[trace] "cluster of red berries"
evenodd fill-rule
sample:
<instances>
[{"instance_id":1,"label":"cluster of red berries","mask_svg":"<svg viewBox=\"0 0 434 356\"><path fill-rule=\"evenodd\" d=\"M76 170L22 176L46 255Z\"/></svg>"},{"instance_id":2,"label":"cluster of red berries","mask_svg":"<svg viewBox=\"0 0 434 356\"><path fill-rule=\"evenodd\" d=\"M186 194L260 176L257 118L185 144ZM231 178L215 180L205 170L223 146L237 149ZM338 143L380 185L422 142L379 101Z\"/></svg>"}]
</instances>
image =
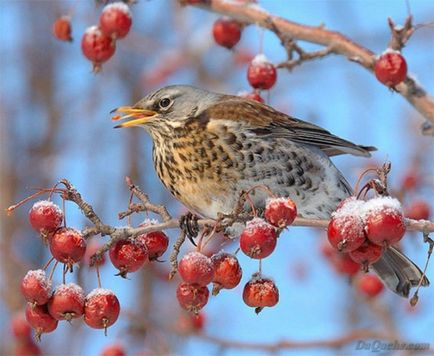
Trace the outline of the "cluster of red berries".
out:
<instances>
[{"instance_id":1,"label":"cluster of red berries","mask_svg":"<svg viewBox=\"0 0 434 356\"><path fill-rule=\"evenodd\" d=\"M101 69L101 65L112 57L115 52L116 46L116 40L124 38L128 33L132 24L132 19L130 10L127 4L123 2L115 2L105 6L101 13L98 26L92 26L87 29L82 37L81 44L82 51L86 58L90 60L93 64L93 69L96 73ZM62 41L72 41L71 31L71 20L70 16L61 16L54 22L52 30L55 37Z\"/></svg>"},{"instance_id":2,"label":"cluster of red berries","mask_svg":"<svg viewBox=\"0 0 434 356\"><path fill-rule=\"evenodd\" d=\"M213 283L212 295L217 295L221 289L233 289L240 283L242 276L242 269L235 255L224 252L220 252L209 257L199 252L190 252L183 256L178 265L178 271L183 281L177 287L177 298L182 308L195 314L207 304L209 296L208 284ZM262 259L270 255L275 250L278 234L278 230L286 227L294 222L297 212L294 202L286 197L268 200L264 214L266 219L255 218L248 222L240 237L240 249L248 256L254 259ZM270 307L277 304L279 297L278 289L272 280L264 277L259 273L255 273L243 288L243 300L249 306L256 308L256 312L260 312L265 307Z\"/></svg>"},{"instance_id":3,"label":"cluster of red berries","mask_svg":"<svg viewBox=\"0 0 434 356\"><path fill-rule=\"evenodd\" d=\"M375 63L374 70L377 79L382 83L390 88L393 88L400 83L406 79L407 73L407 64L405 59L399 51L396 51L389 48L379 56Z\"/></svg>"},{"instance_id":4,"label":"cluster of red berries","mask_svg":"<svg viewBox=\"0 0 434 356\"><path fill-rule=\"evenodd\" d=\"M383 247L398 243L404 235L406 230L404 219L399 201L390 197L380 197L365 201L351 197L342 202L335 213L333 213L327 231L329 242L340 252L348 253L353 260L363 266L366 270L368 265L379 260L381 256Z\"/></svg>"},{"instance_id":5,"label":"cluster of red berries","mask_svg":"<svg viewBox=\"0 0 434 356\"><path fill-rule=\"evenodd\" d=\"M38 345L33 341L31 333L31 327L27 321L24 312L17 312L13 317L11 321L11 328L12 334L14 338L15 344L15 355L29 355L36 356L43 355Z\"/></svg>"}]
</instances>

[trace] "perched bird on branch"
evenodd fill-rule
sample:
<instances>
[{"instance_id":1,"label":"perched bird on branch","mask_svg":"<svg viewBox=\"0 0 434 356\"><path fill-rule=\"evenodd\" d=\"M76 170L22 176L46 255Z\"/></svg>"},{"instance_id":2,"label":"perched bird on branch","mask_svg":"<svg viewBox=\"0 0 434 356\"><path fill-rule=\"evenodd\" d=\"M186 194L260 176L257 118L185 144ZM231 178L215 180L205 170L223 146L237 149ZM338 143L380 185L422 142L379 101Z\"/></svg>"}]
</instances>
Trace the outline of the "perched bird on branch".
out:
<instances>
[{"instance_id":1,"label":"perched bird on branch","mask_svg":"<svg viewBox=\"0 0 434 356\"><path fill-rule=\"evenodd\" d=\"M121 107L113 110L122 114L125 121L115 127L142 126L153 138L153 158L156 171L163 184L176 198L194 212L209 218L217 218L218 213L232 213L241 192L259 184L267 186L278 196L289 197L296 203L299 216L307 218L328 219L341 201L353 194L351 187L329 158L336 155L347 154L369 157L373 147L357 145L336 136L321 127L293 118L261 103L235 96L219 94L184 85L176 85L163 88L148 95L134 105ZM384 251L381 260L371 265L386 285L397 294L407 297L411 287L418 285L423 273L415 264L395 248L390 247ZM261 190L256 190L250 195L256 207L263 208L268 194ZM424 277L421 285L429 285L428 280Z\"/></svg>"}]
</instances>

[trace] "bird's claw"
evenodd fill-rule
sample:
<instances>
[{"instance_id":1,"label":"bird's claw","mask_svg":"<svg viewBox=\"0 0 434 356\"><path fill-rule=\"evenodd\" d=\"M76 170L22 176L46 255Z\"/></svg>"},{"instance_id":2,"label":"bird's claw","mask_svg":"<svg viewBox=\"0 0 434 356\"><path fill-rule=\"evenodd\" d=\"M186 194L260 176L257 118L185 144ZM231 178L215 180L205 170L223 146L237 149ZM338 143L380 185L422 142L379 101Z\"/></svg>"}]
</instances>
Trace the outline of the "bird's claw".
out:
<instances>
[{"instance_id":1,"label":"bird's claw","mask_svg":"<svg viewBox=\"0 0 434 356\"><path fill-rule=\"evenodd\" d=\"M193 214L189 211L188 213L180 217L179 224L181 230L185 233L187 237L191 242L194 246L197 246L194 240L194 238L198 236L199 232L198 216Z\"/></svg>"}]
</instances>

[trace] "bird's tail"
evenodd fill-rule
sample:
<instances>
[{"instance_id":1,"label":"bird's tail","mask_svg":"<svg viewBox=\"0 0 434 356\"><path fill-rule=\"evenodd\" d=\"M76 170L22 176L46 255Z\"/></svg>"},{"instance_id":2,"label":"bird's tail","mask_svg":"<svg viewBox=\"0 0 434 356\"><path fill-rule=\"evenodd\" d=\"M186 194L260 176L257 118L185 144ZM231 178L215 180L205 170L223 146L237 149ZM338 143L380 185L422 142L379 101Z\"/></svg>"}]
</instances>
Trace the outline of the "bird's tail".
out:
<instances>
[{"instance_id":1,"label":"bird's tail","mask_svg":"<svg viewBox=\"0 0 434 356\"><path fill-rule=\"evenodd\" d=\"M395 248L389 247L384 251L380 260L372 265L373 269L388 288L400 296L407 297L409 296L410 288L419 285L422 277L421 286L429 286L429 281L423 274L419 267L414 264L409 258Z\"/></svg>"}]
</instances>

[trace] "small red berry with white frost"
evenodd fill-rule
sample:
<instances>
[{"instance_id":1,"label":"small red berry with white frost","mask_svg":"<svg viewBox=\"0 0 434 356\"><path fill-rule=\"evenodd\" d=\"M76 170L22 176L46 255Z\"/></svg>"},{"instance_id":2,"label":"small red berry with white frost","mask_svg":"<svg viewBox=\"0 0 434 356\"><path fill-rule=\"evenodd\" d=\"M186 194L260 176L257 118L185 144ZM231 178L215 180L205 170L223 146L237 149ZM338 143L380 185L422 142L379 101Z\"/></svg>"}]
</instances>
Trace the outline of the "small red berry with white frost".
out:
<instances>
[{"instance_id":1,"label":"small red berry with white frost","mask_svg":"<svg viewBox=\"0 0 434 356\"><path fill-rule=\"evenodd\" d=\"M243 299L246 304L251 307L255 307L255 312L257 313L261 312L264 307L272 307L278 303L279 299L279 292L277 287L271 279L263 277L259 273L255 273L245 286L243 292Z\"/></svg>"},{"instance_id":2,"label":"small red berry with white frost","mask_svg":"<svg viewBox=\"0 0 434 356\"><path fill-rule=\"evenodd\" d=\"M92 26L87 29L82 37L81 46L82 51L86 58L90 60L93 64L93 68L94 72L98 72L101 68L102 64L112 57L115 52L115 41L109 36L105 34L96 26Z\"/></svg>"},{"instance_id":3,"label":"small red berry with white frost","mask_svg":"<svg viewBox=\"0 0 434 356\"><path fill-rule=\"evenodd\" d=\"M68 284L62 284L56 287L53 295L48 302L48 310L51 316L57 320L64 320L71 321L72 319L79 318L84 312L84 305L85 297L83 289L75 283L70 283Z\"/></svg>"},{"instance_id":4,"label":"small red berry with white frost","mask_svg":"<svg viewBox=\"0 0 434 356\"><path fill-rule=\"evenodd\" d=\"M193 251L183 256L179 262L178 267L178 271L182 279L186 282L192 284L197 284L203 286L207 285L213 280L214 274L214 266L210 258L199 252Z\"/></svg>"},{"instance_id":5,"label":"small red berry with white frost","mask_svg":"<svg viewBox=\"0 0 434 356\"><path fill-rule=\"evenodd\" d=\"M353 251L349 252L349 256L357 263L363 266L366 271L368 266L373 263L379 260L382 254L382 247L373 243L368 240L366 240L360 247Z\"/></svg>"},{"instance_id":6,"label":"small red berry with white frost","mask_svg":"<svg viewBox=\"0 0 434 356\"><path fill-rule=\"evenodd\" d=\"M169 240L166 234L162 231L154 231L137 236L137 240L144 244L147 249L150 262L156 260L164 254L168 248ZM140 225L141 226L145 226L152 225L158 222L150 220Z\"/></svg>"},{"instance_id":7,"label":"small red berry with white frost","mask_svg":"<svg viewBox=\"0 0 434 356\"><path fill-rule=\"evenodd\" d=\"M213 31L213 36L217 44L218 44L229 49L233 48L239 41L241 37L241 26L239 22L233 19L224 17L216 20L213 26L212 33Z\"/></svg>"},{"instance_id":8,"label":"small red berry with white frost","mask_svg":"<svg viewBox=\"0 0 434 356\"><path fill-rule=\"evenodd\" d=\"M105 329L105 333L109 327L117 321L120 311L120 304L118 299L114 293L110 290L98 288L90 292L86 297L84 315L84 321L89 326L96 329Z\"/></svg>"},{"instance_id":9,"label":"small red berry with white frost","mask_svg":"<svg viewBox=\"0 0 434 356\"><path fill-rule=\"evenodd\" d=\"M258 89L262 89L267 90L274 86L277 79L277 72L275 66L270 62L268 60L264 54L258 54L252 61L249 65L247 72L247 77L248 81L253 88Z\"/></svg>"},{"instance_id":10,"label":"small red berry with white frost","mask_svg":"<svg viewBox=\"0 0 434 356\"><path fill-rule=\"evenodd\" d=\"M270 255L275 249L277 241L277 236L276 229L262 219L258 218L254 218L253 220L247 222L246 227L241 234L240 239L240 249L248 256L255 259L261 259Z\"/></svg>"},{"instance_id":11,"label":"small red berry with white frost","mask_svg":"<svg viewBox=\"0 0 434 356\"><path fill-rule=\"evenodd\" d=\"M136 271L142 267L148 260L148 254L145 246L139 241L120 240L110 249L109 254L110 259L113 265L120 271L119 275L124 278L126 277L127 273Z\"/></svg>"},{"instance_id":12,"label":"small red berry with white frost","mask_svg":"<svg viewBox=\"0 0 434 356\"><path fill-rule=\"evenodd\" d=\"M372 298L375 297L383 292L384 288L384 286L382 282L376 275L370 274L363 274L356 282L357 288L360 292L368 297Z\"/></svg>"},{"instance_id":13,"label":"small red berry with white frost","mask_svg":"<svg viewBox=\"0 0 434 356\"><path fill-rule=\"evenodd\" d=\"M182 308L192 313L196 314L207 304L209 296L209 292L206 286L202 286L195 284L191 284L183 282L178 285L176 293L177 298L179 303Z\"/></svg>"},{"instance_id":14,"label":"small red berry with white frost","mask_svg":"<svg viewBox=\"0 0 434 356\"><path fill-rule=\"evenodd\" d=\"M54 231L59 228L63 220L63 212L57 205L52 202L47 200L43 200L35 203L32 207L29 212L29 220L32 227L37 231L42 233L47 234Z\"/></svg>"},{"instance_id":15,"label":"small red berry with white frost","mask_svg":"<svg viewBox=\"0 0 434 356\"><path fill-rule=\"evenodd\" d=\"M354 250L361 246L364 242L366 240L364 228L364 223L362 218L359 214L364 204L363 201L353 198L347 199L342 202L336 212L333 213L328 226L327 233L328 239L331 245L339 251L342 252L349 252Z\"/></svg>"},{"instance_id":16,"label":"small red berry with white frost","mask_svg":"<svg viewBox=\"0 0 434 356\"><path fill-rule=\"evenodd\" d=\"M364 206L364 217L366 226L365 229L367 237L371 242L381 246L386 246L395 244L401 240L405 233L406 228L402 211L401 205L398 200L390 197L381 197L367 201Z\"/></svg>"},{"instance_id":17,"label":"small red berry with white frost","mask_svg":"<svg viewBox=\"0 0 434 356\"><path fill-rule=\"evenodd\" d=\"M129 7L125 3L121 2L115 2L110 4L106 5L102 11L99 22L100 27L102 32L106 35L111 37L115 39L120 39L125 37L128 33L130 29L132 24L132 20L131 13Z\"/></svg>"},{"instance_id":18,"label":"small red berry with white frost","mask_svg":"<svg viewBox=\"0 0 434 356\"><path fill-rule=\"evenodd\" d=\"M389 87L393 87L404 81L407 75L407 64L405 59L399 51L395 51L391 49L387 49L376 61L374 69L375 74L378 80L382 83Z\"/></svg>"},{"instance_id":19,"label":"small red berry with white frost","mask_svg":"<svg viewBox=\"0 0 434 356\"><path fill-rule=\"evenodd\" d=\"M63 263L67 265L70 270L72 269L72 265L80 261L83 257L85 253L86 249L86 243L81 233L73 228L62 228L57 230L51 238L50 243L50 250L54 258L58 261Z\"/></svg>"},{"instance_id":20,"label":"small red berry with white frost","mask_svg":"<svg viewBox=\"0 0 434 356\"><path fill-rule=\"evenodd\" d=\"M44 270L29 270L23 279L21 285L21 292L22 294L28 302L39 305L42 305L48 302L52 292L51 287L51 281L47 278Z\"/></svg>"},{"instance_id":21,"label":"small red berry with white frost","mask_svg":"<svg viewBox=\"0 0 434 356\"><path fill-rule=\"evenodd\" d=\"M236 287L239 283L242 277L242 269L235 255L224 252L220 252L211 256L211 260L214 266L213 288L212 293L213 295L217 295L222 288L227 289L232 289Z\"/></svg>"},{"instance_id":22,"label":"small red berry with white frost","mask_svg":"<svg viewBox=\"0 0 434 356\"><path fill-rule=\"evenodd\" d=\"M297 215L297 209L295 203L289 198L275 198L273 199L269 199L267 202L264 215L267 222L279 228L284 228L292 224L295 219Z\"/></svg>"},{"instance_id":23,"label":"small red berry with white frost","mask_svg":"<svg viewBox=\"0 0 434 356\"><path fill-rule=\"evenodd\" d=\"M58 321L51 316L48 311L46 304L41 306L37 305L35 306L30 303L27 303L26 310L26 318L29 324L35 329L36 333L35 335L36 339L40 340L42 333L49 333L53 331L57 328Z\"/></svg>"},{"instance_id":24,"label":"small red berry with white frost","mask_svg":"<svg viewBox=\"0 0 434 356\"><path fill-rule=\"evenodd\" d=\"M71 26L71 17L66 15L58 18L53 24L52 30L53 34L58 40L71 42L73 40L71 34L72 31Z\"/></svg>"}]
</instances>

